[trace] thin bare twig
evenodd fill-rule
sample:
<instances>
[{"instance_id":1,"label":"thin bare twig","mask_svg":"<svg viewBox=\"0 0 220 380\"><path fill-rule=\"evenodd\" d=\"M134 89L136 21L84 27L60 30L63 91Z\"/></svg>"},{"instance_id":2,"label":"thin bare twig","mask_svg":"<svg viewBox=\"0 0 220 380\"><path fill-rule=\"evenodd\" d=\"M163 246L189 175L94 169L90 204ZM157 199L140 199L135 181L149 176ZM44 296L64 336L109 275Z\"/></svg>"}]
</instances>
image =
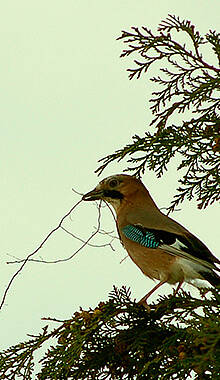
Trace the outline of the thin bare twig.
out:
<instances>
[{"instance_id":1,"label":"thin bare twig","mask_svg":"<svg viewBox=\"0 0 220 380\"><path fill-rule=\"evenodd\" d=\"M106 201L104 201L105 205L107 206L111 213L115 222L116 223L117 223L115 214L114 213L112 209Z\"/></svg>"},{"instance_id":2,"label":"thin bare twig","mask_svg":"<svg viewBox=\"0 0 220 380\"><path fill-rule=\"evenodd\" d=\"M112 237L112 239L108 244L96 245L88 242L93 239L95 235L99 233L103 233L103 230L100 229L101 209L103 206L101 201L96 205L98 210L98 214L97 225L95 231L90 235L88 239L84 241L84 240L78 237L66 229L62 225L64 219L71 215L72 211L82 202L82 199L76 203L61 219L57 226L52 230L48 234L36 249L32 252L24 259L20 259L16 258L18 260L6 262L7 264L18 263L23 263L20 267L14 274L8 284L3 294L2 300L0 306L0 310L1 310L5 302L7 295L12 284L15 279L22 270L28 261L32 261L40 263L54 264L67 261L71 259L81 250L87 245L94 247L102 247L109 246L114 252L114 249L111 243L116 237ZM40 259L33 259L32 256L40 250L53 233L60 229L61 229L75 238L84 243L74 252L69 257L52 261L48 261ZM112 210L106 202L104 202L109 209L115 221L116 219L114 214ZM72 189L76 194L80 195L82 194ZM107 232L104 234L108 234Z\"/></svg>"},{"instance_id":3,"label":"thin bare twig","mask_svg":"<svg viewBox=\"0 0 220 380\"><path fill-rule=\"evenodd\" d=\"M106 231L102 229L100 229L99 234L102 235L106 235L112 238L112 240L118 239L119 241L119 237L114 235L112 235L114 231Z\"/></svg>"},{"instance_id":4,"label":"thin bare twig","mask_svg":"<svg viewBox=\"0 0 220 380\"><path fill-rule=\"evenodd\" d=\"M126 255L120 262L121 265L129 256L130 255Z\"/></svg>"},{"instance_id":5,"label":"thin bare twig","mask_svg":"<svg viewBox=\"0 0 220 380\"><path fill-rule=\"evenodd\" d=\"M109 246L114 252L115 250L112 244L112 243L117 237L112 236L107 233L104 233L111 237L111 241L107 243L103 244L94 244L88 243L88 239L86 240L81 239L81 238L69 231L65 228L62 226L59 227L65 232L70 235L74 238L82 242L83 243L87 243L88 246L95 248L100 248ZM61 262L56 260L52 261L47 261L42 259L36 259L32 258L28 260L28 261L40 263L52 264L54 263ZM21 259L13 255L8 255L11 257L15 258L15 260L13 261L8 261L7 264L12 264L24 262L27 259ZM63 259L61 259L61 261L65 261L70 260L73 256L71 255L70 257ZM97 232L101 233L100 230ZM89 237L89 241L91 238L92 237ZM80 250L82 248L81 246Z\"/></svg>"},{"instance_id":6,"label":"thin bare twig","mask_svg":"<svg viewBox=\"0 0 220 380\"><path fill-rule=\"evenodd\" d=\"M110 246L110 248L114 251L115 251L114 246L113 248L112 243L116 237L113 237L106 232L107 235L111 237L111 241L107 243L103 244L94 244L88 243L88 246L95 247L93 248L98 248ZM62 226L61 225L61 229L74 238L84 243L86 241L82 239L71 232ZM97 232L101 233L100 230Z\"/></svg>"},{"instance_id":7,"label":"thin bare twig","mask_svg":"<svg viewBox=\"0 0 220 380\"><path fill-rule=\"evenodd\" d=\"M60 228L67 233L78 240L79 240L84 243L81 247L70 256L66 258L62 259L52 260L54 261L48 261L41 259L28 259L28 261L40 263L49 264L54 264L67 261L73 258L75 255L77 253L86 245L96 248L104 247L109 246L114 251L115 251L114 247L112 245L113 240L117 238L118 237L112 237L112 239L109 243L98 245L89 243L90 240L98 233L100 233L100 225L101 209L101 207L102 209L101 202L97 205L98 213L98 224L94 233L91 234L87 240L84 240L78 237L66 229L61 225ZM12 264L24 262L27 259L20 259L14 256L13 257L17 260L12 261L8 261L7 264ZM108 234L107 231L106 234Z\"/></svg>"},{"instance_id":8,"label":"thin bare twig","mask_svg":"<svg viewBox=\"0 0 220 380\"><path fill-rule=\"evenodd\" d=\"M70 215L73 210L82 202L82 199L76 203L61 219L58 225L52 230L51 230L45 238L35 250L28 255L20 267L14 274L8 284L3 294L2 300L0 306L0 310L1 310L5 302L6 297L9 290L13 282L20 272L21 272L25 265L33 255L39 251L52 234L60 228L65 218Z\"/></svg>"},{"instance_id":9,"label":"thin bare twig","mask_svg":"<svg viewBox=\"0 0 220 380\"><path fill-rule=\"evenodd\" d=\"M78 192L78 191L73 188L72 187L72 191L76 194L82 196L83 196L83 193Z\"/></svg>"}]
</instances>

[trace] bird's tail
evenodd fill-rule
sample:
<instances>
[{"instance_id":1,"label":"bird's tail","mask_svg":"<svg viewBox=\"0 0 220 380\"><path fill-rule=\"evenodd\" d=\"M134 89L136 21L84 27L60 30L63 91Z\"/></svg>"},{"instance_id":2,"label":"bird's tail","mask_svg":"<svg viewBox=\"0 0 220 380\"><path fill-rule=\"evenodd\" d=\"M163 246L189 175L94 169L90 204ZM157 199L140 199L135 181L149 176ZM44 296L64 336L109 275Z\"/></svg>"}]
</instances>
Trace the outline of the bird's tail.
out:
<instances>
[{"instance_id":1,"label":"bird's tail","mask_svg":"<svg viewBox=\"0 0 220 380\"><path fill-rule=\"evenodd\" d=\"M215 287L220 289L220 276L216 273L213 271L204 271L201 273L200 271L200 273L203 277L206 280L212 285Z\"/></svg>"}]
</instances>

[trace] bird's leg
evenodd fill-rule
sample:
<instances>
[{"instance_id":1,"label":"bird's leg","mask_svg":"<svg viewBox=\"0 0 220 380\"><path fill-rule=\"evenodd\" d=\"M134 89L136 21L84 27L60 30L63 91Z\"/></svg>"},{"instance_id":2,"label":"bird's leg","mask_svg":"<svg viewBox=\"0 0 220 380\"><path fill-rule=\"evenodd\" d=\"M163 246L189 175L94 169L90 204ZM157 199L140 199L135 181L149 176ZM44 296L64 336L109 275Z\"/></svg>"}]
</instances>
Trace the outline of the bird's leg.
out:
<instances>
[{"instance_id":1,"label":"bird's leg","mask_svg":"<svg viewBox=\"0 0 220 380\"><path fill-rule=\"evenodd\" d=\"M175 297L181 287L183 283L183 281L180 281L178 284L178 285L175 291L174 290L174 295Z\"/></svg>"},{"instance_id":2,"label":"bird's leg","mask_svg":"<svg viewBox=\"0 0 220 380\"><path fill-rule=\"evenodd\" d=\"M165 283L167 282L164 280L162 281L160 281L156 286L151 289L151 291L146 294L138 303L138 304L142 304L149 312L150 310L150 308L146 301L148 300L146 299L150 298L148 297L152 295L154 291L158 289L159 287Z\"/></svg>"}]
</instances>

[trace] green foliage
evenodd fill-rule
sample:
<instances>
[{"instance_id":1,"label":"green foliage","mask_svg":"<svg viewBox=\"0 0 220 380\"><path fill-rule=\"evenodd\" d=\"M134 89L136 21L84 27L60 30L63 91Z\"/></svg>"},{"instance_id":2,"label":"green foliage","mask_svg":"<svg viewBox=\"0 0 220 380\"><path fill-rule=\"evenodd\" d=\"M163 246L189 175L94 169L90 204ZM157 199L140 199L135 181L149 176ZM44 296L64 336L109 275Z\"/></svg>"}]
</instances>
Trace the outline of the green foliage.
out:
<instances>
[{"instance_id":1,"label":"green foliage","mask_svg":"<svg viewBox=\"0 0 220 380\"><path fill-rule=\"evenodd\" d=\"M101 302L95 309L83 310L74 314L73 318L62 322L55 319L48 319L59 323L59 327L48 333L48 325L44 328L42 333L28 341L17 345L10 348L0 354L0 375L2 379L31 379L31 374L34 369L33 360L33 353L47 341L56 338L56 343L50 347L41 360L42 367L35 379L45 380L54 379L60 380L65 379L131 379L187 379L190 374L194 374L194 379L217 379L220 375L220 351L219 298L214 290L211 298L197 299L182 291L179 296L161 297L158 303L151 305L151 312L147 311L144 307L131 300L130 291L124 287L119 290L114 288L107 302Z\"/></svg>"},{"instance_id":2,"label":"green foliage","mask_svg":"<svg viewBox=\"0 0 220 380\"><path fill-rule=\"evenodd\" d=\"M220 107L219 95L220 83L220 35L214 31L210 31L204 38L189 21L181 21L178 17L170 15L166 20L162 21L158 28L158 35L145 27L140 28L132 28L131 32L123 31L120 37L127 45L127 49L123 50L121 57L126 57L134 54L141 59L133 59L137 67L128 69L130 79L139 78L155 64L160 63L160 75L150 78L159 89L153 92L150 100L153 119L149 124L154 126L156 130L154 133L146 132L144 137L135 135L131 143L111 154L101 159L102 165L95 171L100 174L112 161L119 161L128 157L128 166L126 170L139 177L144 174L146 168L155 171L158 177L162 176L167 169L167 165L177 154L181 161L177 169L183 169L179 187L169 209L171 211L186 198L190 200L195 196L198 201L198 207L203 208L219 199L219 175L220 121L219 117ZM208 47L214 52L212 61L217 61L216 65L208 63L204 60L202 51L210 53ZM177 32L186 33L186 43L177 42L174 38ZM183 120L176 124L177 114L181 114Z\"/></svg>"}]
</instances>

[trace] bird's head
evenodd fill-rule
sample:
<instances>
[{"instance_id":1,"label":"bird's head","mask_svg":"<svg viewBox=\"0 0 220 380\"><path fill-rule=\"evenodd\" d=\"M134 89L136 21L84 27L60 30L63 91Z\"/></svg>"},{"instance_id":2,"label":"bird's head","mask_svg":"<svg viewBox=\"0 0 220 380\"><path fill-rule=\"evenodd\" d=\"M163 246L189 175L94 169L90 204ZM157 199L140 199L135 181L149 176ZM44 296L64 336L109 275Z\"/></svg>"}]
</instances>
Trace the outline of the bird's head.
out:
<instances>
[{"instance_id":1,"label":"bird's head","mask_svg":"<svg viewBox=\"0 0 220 380\"><path fill-rule=\"evenodd\" d=\"M104 179L97 185L95 189L91 191L84 195L82 199L86 201L102 200L106 201L112 205L116 211L117 211L125 199L126 201L130 198L139 190L143 190L144 186L140 180L133 176L122 174L110 176Z\"/></svg>"}]
</instances>

